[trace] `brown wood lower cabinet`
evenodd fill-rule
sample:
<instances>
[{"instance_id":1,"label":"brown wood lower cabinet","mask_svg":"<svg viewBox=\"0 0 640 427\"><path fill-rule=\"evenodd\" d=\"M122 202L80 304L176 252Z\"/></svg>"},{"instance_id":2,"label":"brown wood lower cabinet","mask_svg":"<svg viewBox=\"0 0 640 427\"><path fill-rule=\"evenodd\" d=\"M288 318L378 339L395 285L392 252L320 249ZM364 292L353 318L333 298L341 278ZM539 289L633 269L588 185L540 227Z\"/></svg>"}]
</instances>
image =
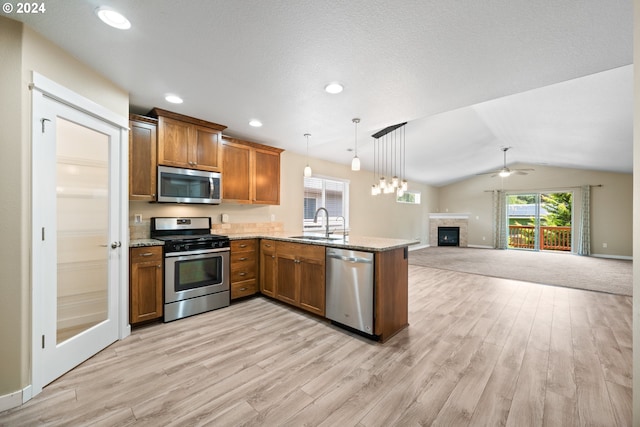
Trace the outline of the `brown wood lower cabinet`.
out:
<instances>
[{"instance_id":1,"label":"brown wood lower cabinet","mask_svg":"<svg viewBox=\"0 0 640 427\"><path fill-rule=\"evenodd\" d=\"M162 261L163 259L161 246L153 246L151 247L136 247L130 249L130 323L135 324L157 319L163 317L163 268Z\"/></svg>"},{"instance_id":2,"label":"brown wood lower cabinet","mask_svg":"<svg viewBox=\"0 0 640 427\"><path fill-rule=\"evenodd\" d=\"M231 290L231 299L235 299L255 294L257 291L257 239L244 239L242 240L231 241L230 269L231 273L231 278L230 282Z\"/></svg>"},{"instance_id":3,"label":"brown wood lower cabinet","mask_svg":"<svg viewBox=\"0 0 640 427\"><path fill-rule=\"evenodd\" d=\"M262 294L272 297L275 297L275 288L277 268L276 263L276 242L272 240L266 240L262 239L260 245L260 290Z\"/></svg>"},{"instance_id":4,"label":"brown wood lower cabinet","mask_svg":"<svg viewBox=\"0 0 640 427\"><path fill-rule=\"evenodd\" d=\"M261 293L318 315L324 317L326 304L325 285L325 246L263 239L260 243L259 272ZM374 263L374 311L375 315L374 326L374 334L383 342L408 326L408 266L407 247L375 252Z\"/></svg>"},{"instance_id":5,"label":"brown wood lower cabinet","mask_svg":"<svg viewBox=\"0 0 640 427\"><path fill-rule=\"evenodd\" d=\"M270 296L292 305L321 316L325 316L325 248L321 246L292 243L279 241L263 240L261 244L260 268L261 272L261 293Z\"/></svg>"}]
</instances>

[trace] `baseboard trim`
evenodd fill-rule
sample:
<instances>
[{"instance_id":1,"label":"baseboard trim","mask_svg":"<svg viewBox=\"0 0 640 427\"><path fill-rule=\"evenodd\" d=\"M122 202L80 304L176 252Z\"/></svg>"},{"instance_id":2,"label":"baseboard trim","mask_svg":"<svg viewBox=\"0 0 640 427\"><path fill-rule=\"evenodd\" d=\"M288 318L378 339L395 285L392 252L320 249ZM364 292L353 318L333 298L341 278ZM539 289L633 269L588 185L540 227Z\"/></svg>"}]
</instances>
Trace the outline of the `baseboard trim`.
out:
<instances>
[{"instance_id":1,"label":"baseboard trim","mask_svg":"<svg viewBox=\"0 0 640 427\"><path fill-rule=\"evenodd\" d=\"M628 260L632 261L634 257L630 256L615 255L601 254L591 254L590 256L598 258L615 259L624 260Z\"/></svg>"},{"instance_id":2,"label":"baseboard trim","mask_svg":"<svg viewBox=\"0 0 640 427\"><path fill-rule=\"evenodd\" d=\"M490 249L494 249L494 247L489 245L472 245L470 244L466 247L473 248Z\"/></svg>"},{"instance_id":3,"label":"baseboard trim","mask_svg":"<svg viewBox=\"0 0 640 427\"><path fill-rule=\"evenodd\" d=\"M420 245L415 245L409 246L409 251L412 251L426 248L431 246L428 244L424 244Z\"/></svg>"},{"instance_id":4,"label":"baseboard trim","mask_svg":"<svg viewBox=\"0 0 640 427\"><path fill-rule=\"evenodd\" d=\"M31 399L32 395L31 388L31 384L23 389L15 392L0 396L0 412L15 408L20 406L24 403Z\"/></svg>"}]
</instances>

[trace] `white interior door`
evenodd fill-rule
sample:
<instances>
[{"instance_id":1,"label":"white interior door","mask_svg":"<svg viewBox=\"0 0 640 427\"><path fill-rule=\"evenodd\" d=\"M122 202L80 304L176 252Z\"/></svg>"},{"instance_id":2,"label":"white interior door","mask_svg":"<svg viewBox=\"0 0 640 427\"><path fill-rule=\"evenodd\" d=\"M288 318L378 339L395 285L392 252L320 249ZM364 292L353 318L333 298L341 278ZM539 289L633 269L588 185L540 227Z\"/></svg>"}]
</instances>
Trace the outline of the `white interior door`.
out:
<instances>
[{"instance_id":1,"label":"white interior door","mask_svg":"<svg viewBox=\"0 0 640 427\"><path fill-rule=\"evenodd\" d=\"M118 339L119 289L121 262L120 191L120 128L40 93L35 93L33 100L33 212L34 360L34 395L43 387Z\"/></svg>"}]
</instances>

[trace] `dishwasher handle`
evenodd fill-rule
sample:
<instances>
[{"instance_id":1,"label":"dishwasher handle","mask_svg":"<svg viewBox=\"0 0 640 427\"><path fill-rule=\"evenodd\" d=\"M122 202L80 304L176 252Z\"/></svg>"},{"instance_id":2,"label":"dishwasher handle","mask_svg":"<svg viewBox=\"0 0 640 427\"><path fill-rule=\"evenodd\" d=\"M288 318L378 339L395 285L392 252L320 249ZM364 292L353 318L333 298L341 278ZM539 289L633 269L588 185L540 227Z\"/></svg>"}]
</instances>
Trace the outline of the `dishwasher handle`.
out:
<instances>
[{"instance_id":1,"label":"dishwasher handle","mask_svg":"<svg viewBox=\"0 0 640 427\"><path fill-rule=\"evenodd\" d=\"M349 257L337 254L338 253L332 252L328 252L326 257L337 259L348 262L355 263L365 263L370 264L374 261L371 259L356 257Z\"/></svg>"}]
</instances>

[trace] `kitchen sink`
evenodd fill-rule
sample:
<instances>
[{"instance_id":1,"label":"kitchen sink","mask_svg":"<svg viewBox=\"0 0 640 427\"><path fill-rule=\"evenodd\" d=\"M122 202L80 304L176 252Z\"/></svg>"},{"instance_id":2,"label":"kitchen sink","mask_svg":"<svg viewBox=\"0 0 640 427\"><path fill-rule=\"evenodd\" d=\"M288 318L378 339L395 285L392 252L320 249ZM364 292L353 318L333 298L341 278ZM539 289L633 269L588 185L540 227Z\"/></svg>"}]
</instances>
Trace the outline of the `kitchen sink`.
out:
<instances>
[{"instance_id":1,"label":"kitchen sink","mask_svg":"<svg viewBox=\"0 0 640 427\"><path fill-rule=\"evenodd\" d=\"M289 238L296 239L306 240L321 241L336 241L343 240L343 238L341 237L334 237L316 236L311 235L309 236L293 236Z\"/></svg>"}]
</instances>

